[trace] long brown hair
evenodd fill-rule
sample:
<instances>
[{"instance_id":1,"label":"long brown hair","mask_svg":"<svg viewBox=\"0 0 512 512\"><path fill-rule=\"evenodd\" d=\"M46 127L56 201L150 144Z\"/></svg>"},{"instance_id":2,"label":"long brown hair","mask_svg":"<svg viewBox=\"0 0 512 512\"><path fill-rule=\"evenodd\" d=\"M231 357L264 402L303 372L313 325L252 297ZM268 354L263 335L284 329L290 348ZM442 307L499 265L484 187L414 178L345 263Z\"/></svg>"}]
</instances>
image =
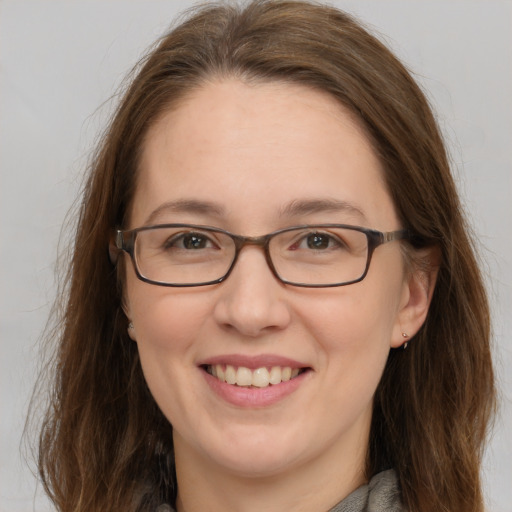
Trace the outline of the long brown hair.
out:
<instances>
[{"instance_id":1,"label":"long brown hair","mask_svg":"<svg viewBox=\"0 0 512 512\"><path fill-rule=\"evenodd\" d=\"M127 336L127 320L122 311L122 282L107 255L112 229L124 224L136 184L138 159L148 129L164 111L211 78L235 77L248 81L286 81L328 92L359 118L380 158L388 187L403 225L415 234L414 246L436 245L441 259L437 283L427 320L406 351L392 351L376 394L366 468L368 478L385 467L397 470L405 508L412 512L483 512L479 467L488 423L494 409L494 383L489 344L490 330L487 299L439 130L425 96L402 64L382 44L350 16L333 8L306 2L262 0L240 7L230 4L212 4L193 10L181 24L164 37L140 64L93 158L76 229L72 257L52 343L58 343L53 361L53 385L40 439L39 466L45 487L59 511L151 510L159 503L172 502L176 494L171 427L157 407L145 384L136 347Z\"/></svg>"}]
</instances>

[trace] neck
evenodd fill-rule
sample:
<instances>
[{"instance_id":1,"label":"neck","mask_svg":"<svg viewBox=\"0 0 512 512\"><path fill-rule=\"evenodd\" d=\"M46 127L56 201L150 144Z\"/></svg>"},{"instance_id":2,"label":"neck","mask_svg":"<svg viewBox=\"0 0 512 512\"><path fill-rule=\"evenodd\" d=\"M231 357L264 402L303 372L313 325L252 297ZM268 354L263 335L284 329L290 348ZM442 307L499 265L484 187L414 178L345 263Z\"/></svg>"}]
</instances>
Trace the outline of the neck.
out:
<instances>
[{"instance_id":1,"label":"neck","mask_svg":"<svg viewBox=\"0 0 512 512\"><path fill-rule=\"evenodd\" d=\"M206 460L192 450L175 434L176 467L178 482L178 496L176 506L178 512L196 512L206 510L213 512L236 510L240 512L282 512L282 510L306 511L315 510L328 510L364 483L364 468L366 441L362 450L361 443L355 443L340 450L340 446L333 446L328 455L305 461L300 465L295 465L293 469L263 476L241 475L235 471L220 467L210 460Z\"/></svg>"}]
</instances>

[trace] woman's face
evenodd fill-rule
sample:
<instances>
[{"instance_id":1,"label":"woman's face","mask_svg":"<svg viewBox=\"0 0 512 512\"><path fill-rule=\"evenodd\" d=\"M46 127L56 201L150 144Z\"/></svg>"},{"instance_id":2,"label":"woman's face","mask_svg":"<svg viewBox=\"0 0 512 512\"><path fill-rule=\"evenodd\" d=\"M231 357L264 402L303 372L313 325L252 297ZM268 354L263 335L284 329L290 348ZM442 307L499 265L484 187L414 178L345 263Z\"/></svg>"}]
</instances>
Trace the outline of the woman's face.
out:
<instances>
[{"instance_id":1,"label":"woman's face","mask_svg":"<svg viewBox=\"0 0 512 512\"><path fill-rule=\"evenodd\" d=\"M367 446L373 395L382 373L390 347L403 343L401 332L410 295L398 241L378 247L364 281L343 287L310 289L283 285L270 271L261 247L245 246L230 277L221 284L191 288L165 288L137 280L132 265L128 265L125 310L135 328L129 332L138 345L143 370L154 399L173 426L177 461L193 460L211 469L250 476L274 475L293 471L306 463L331 470L342 462L361 471ZM156 122L147 135L129 227L169 223L190 223L218 227L240 235L256 236L299 224L343 223L387 231L401 228L383 180L381 166L359 124L328 95L295 85L276 83L248 85L233 79L205 85ZM251 376L255 369L276 367L277 381L291 368L300 374L288 381L264 387L246 387L222 382L207 372L215 364Z\"/></svg>"}]
</instances>

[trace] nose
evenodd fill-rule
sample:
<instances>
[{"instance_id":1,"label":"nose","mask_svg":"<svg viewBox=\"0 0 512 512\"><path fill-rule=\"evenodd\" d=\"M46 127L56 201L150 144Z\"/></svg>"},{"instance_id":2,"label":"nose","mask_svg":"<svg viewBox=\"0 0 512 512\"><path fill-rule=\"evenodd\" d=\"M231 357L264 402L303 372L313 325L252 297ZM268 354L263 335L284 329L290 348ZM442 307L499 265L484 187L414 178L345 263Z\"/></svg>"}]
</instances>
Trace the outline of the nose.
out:
<instances>
[{"instance_id":1,"label":"nose","mask_svg":"<svg viewBox=\"0 0 512 512\"><path fill-rule=\"evenodd\" d=\"M259 247L251 246L246 246L241 251L235 266L227 280L219 286L219 297L214 310L214 317L217 323L223 327L236 331L244 336L254 338L261 335L286 328L290 322L291 316L289 305L286 299L287 289L273 274L268 266L263 250Z\"/></svg>"}]
</instances>

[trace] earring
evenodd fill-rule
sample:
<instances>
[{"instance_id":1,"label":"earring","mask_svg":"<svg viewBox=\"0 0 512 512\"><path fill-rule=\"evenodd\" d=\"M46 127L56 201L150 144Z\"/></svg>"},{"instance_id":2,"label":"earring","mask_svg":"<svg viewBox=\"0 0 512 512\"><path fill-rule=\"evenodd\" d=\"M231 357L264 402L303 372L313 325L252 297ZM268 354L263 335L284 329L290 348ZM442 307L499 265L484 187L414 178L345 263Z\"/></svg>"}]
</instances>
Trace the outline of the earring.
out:
<instances>
[{"instance_id":1,"label":"earring","mask_svg":"<svg viewBox=\"0 0 512 512\"><path fill-rule=\"evenodd\" d=\"M402 332L402 337L407 340L409 337L409 336L406 332ZM403 350L405 350L406 349L408 345L408 341L404 341L406 342L402 345Z\"/></svg>"},{"instance_id":2,"label":"earring","mask_svg":"<svg viewBox=\"0 0 512 512\"><path fill-rule=\"evenodd\" d=\"M132 322L129 322L128 327L129 330L133 330L134 328L134 326Z\"/></svg>"}]
</instances>

